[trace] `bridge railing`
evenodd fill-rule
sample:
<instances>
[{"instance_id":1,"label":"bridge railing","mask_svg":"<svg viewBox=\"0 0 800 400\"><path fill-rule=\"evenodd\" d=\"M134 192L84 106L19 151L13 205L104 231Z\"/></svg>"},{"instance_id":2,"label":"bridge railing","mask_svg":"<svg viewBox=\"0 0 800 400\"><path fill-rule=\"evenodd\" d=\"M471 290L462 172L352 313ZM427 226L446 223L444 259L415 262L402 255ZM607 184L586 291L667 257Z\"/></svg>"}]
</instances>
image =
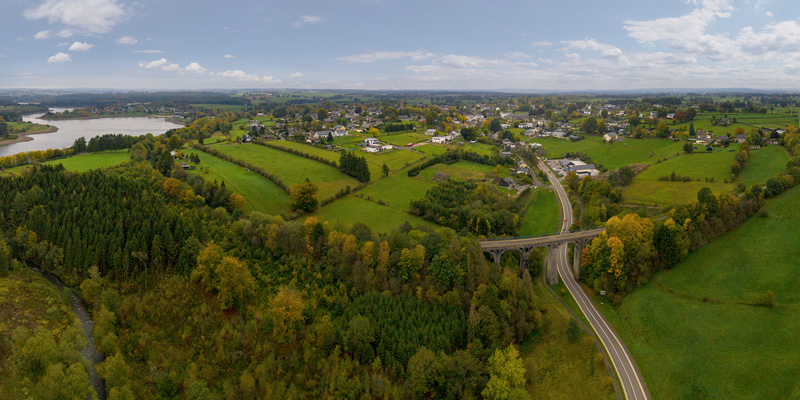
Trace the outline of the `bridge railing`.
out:
<instances>
[{"instance_id":1,"label":"bridge railing","mask_svg":"<svg viewBox=\"0 0 800 400\"><path fill-rule=\"evenodd\" d=\"M499 241L525 239L531 239L560 236L569 234L573 234L592 231L606 229L601 227L601 228L582 229L580 230L570 231L563 233L557 233L536 235L530 236L510 237L506 237L486 239L479 240L479 242L488 242Z\"/></svg>"}]
</instances>

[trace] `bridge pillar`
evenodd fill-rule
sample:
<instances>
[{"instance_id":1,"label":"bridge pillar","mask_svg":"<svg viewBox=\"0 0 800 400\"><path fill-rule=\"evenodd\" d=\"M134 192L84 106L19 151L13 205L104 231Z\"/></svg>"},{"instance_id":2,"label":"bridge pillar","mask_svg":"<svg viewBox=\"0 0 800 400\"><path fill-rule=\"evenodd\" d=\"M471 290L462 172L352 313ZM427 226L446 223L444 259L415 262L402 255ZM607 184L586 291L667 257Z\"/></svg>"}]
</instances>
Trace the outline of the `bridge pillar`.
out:
<instances>
[{"instance_id":1,"label":"bridge pillar","mask_svg":"<svg viewBox=\"0 0 800 400\"><path fill-rule=\"evenodd\" d=\"M517 250L520 252L520 277L524 272L524 271L529 269L529 258L530 254L535 247L522 247Z\"/></svg>"},{"instance_id":2,"label":"bridge pillar","mask_svg":"<svg viewBox=\"0 0 800 400\"><path fill-rule=\"evenodd\" d=\"M493 257L493 259L495 264L499 264L502 256L505 251L505 250L498 249L496 250L489 250L489 252Z\"/></svg>"},{"instance_id":3,"label":"bridge pillar","mask_svg":"<svg viewBox=\"0 0 800 400\"><path fill-rule=\"evenodd\" d=\"M556 250L559 244L548 244L547 269L547 280L550 285L555 285L559 282L557 266L557 261Z\"/></svg>"}]
</instances>

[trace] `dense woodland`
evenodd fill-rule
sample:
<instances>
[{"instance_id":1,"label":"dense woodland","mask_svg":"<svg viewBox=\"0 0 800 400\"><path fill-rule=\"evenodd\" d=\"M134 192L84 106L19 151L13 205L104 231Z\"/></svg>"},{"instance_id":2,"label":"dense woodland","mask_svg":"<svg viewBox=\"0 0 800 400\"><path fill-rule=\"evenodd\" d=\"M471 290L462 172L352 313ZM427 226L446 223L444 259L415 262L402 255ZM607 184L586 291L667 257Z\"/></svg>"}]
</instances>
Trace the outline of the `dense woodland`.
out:
<instances>
[{"instance_id":1,"label":"dense woodland","mask_svg":"<svg viewBox=\"0 0 800 400\"><path fill-rule=\"evenodd\" d=\"M518 234L520 223L520 215L526 202L527 192L518 197L510 196L503 192L493 185L447 180L430 189L423 199L411 201L411 212L437 224L448 227L466 234L488 237L493 236L514 236Z\"/></svg>"},{"instance_id":2,"label":"dense woodland","mask_svg":"<svg viewBox=\"0 0 800 400\"><path fill-rule=\"evenodd\" d=\"M182 396L195 399L201 393L249 398L429 396L460 398L479 397L491 379L503 381L502 363L490 363L511 354L510 366L519 358L513 349L501 351L543 327L541 312L530 278L488 263L475 241L446 228L435 230L404 227L380 236L359 223L351 231L339 232L312 218L298 223L255 213L245 220L236 217L237 210L209 206L188 182L165 177L144 160L103 171L71 174L58 167L36 167L26 176L0 179L0 214L13 256L41 266L77 286L95 311L95 340L108 358L99 368L109 389L148 398ZM515 381L497 394L485 393L486 398L503 398L520 383ZM178 177L183 171L175 167L167 173Z\"/></svg>"}]
</instances>

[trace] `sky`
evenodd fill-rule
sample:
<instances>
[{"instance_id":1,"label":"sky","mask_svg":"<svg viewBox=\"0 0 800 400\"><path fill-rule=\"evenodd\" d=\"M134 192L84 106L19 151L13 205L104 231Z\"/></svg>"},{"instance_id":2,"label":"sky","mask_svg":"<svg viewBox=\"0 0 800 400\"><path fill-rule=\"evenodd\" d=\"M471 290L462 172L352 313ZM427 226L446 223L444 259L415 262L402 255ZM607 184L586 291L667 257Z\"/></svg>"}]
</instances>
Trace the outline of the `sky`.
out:
<instances>
[{"instance_id":1,"label":"sky","mask_svg":"<svg viewBox=\"0 0 800 400\"><path fill-rule=\"evenodd\" d=\"M495 2L466 0L265 0L1 0L0 5L0 88L218 89L267 89L271 88L441 90L537 90L556 91L713 88L800 89L800 9L792 0L616 0L609 2L582 0L500 0Z\"/></svg>"}]
</instances>

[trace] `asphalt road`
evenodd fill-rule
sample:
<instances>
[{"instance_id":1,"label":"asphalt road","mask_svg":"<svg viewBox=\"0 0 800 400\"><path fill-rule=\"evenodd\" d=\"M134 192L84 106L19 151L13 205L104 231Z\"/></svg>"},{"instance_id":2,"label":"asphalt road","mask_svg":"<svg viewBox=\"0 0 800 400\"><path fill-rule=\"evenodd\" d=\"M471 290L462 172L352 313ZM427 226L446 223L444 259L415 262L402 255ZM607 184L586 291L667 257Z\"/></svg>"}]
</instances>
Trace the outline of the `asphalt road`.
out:
<instances>
[{"instance_id":1,"label":"asphalt road","mask_svg":"<svg viewBox=\"0 0 800 400\"><path fill-rule=\"evenodd\" d=\"M651 398L644 381L632 356L623 342L583 289L576 281L572 273L569 262L567 245L561 245L556 250L556 262L558 273L605 348L613 366L617 373L626 399L633 400L650 400ZM571 203L563 187L549 168L539 161L539 166L548 176L558 196L566 221L562 220L562 225L560 233L567 233L573 222Z\"/></svg>"}]
</instances>

